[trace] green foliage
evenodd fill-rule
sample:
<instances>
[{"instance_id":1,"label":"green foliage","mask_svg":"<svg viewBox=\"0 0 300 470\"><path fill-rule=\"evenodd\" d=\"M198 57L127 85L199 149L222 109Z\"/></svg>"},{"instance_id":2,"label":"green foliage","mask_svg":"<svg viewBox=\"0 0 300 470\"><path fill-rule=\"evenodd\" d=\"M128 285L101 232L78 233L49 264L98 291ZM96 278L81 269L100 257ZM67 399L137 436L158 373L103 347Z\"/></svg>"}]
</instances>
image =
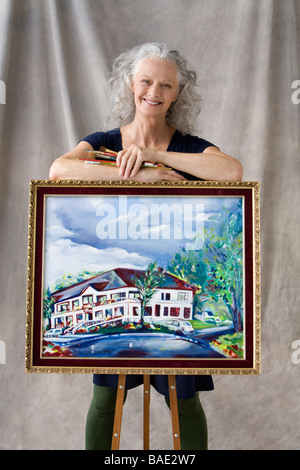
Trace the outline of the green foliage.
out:
<instances>
[{"instance_id":1,"label":"green foliage","mask_svg":"<svg viewBox=\"0 0 300 470\"><path fill-rule=\"evenodd\" d=\"M59 290L63 289L80 282L89 279L98 275L102 273L100 272L92 272L87 270L83 270L77 273L67 273L65 274L60 278L55 281L54 289L53 287L52 292L55 292Z\"/></svg>"},{"instance_id":2,"label":"green foliage","mask_svg":"<svg viewBox=\"0 0 300 470\"><path fill-rule=\"evenodd\" d=\"M200 295L195 295L194 307L194 311L199 310L201 311L203 307L202 303L205 298L211 302L217 302L222 301L226 306L228 316L233 323L236 331L241 331L243 326L243 246L242 223L242 201L240 200L236 211L231 212L223 207L222 213L215 216L211 216L204 231L205 237L202 249L188 249L182 248L174 255L167 268L169 272L199 287Z\"/></svg>"},{"instance_id":3,"label":"green foliage","mask_svg":"<svg viewBox=\"0 0 300 470\"><path fill-rule=\"evenodd\" d=\"M195 330L198 329L207 329L211 328L211 324L206 323L205 321L197 320L189 320L190 323Z\"/></svg>"},{"instance_id":4,"label":"green foliage","mask_svg":"<svg viewBox=\"0 0 300 470\"><path fill-rule=\"evenodd\" d=\"M207 279L204 285L204 292L208 293L214 300L222 299L228 309L230 317L233 322L236 331L242 331L243 285L243 249L242 226L241 210L235 213L223 211L228 214L217 230L205 231L205 241L202 256L203 260L206 264L207 275Z\"/></svg>"},{"instance_id":5,"label":"green foliage","mask_svg":"<svg viewBox=\"0 0 300 470\"><path fill-rule=\"evenodd\" d=\"M183 247L179 252L175 253L173 258L168 265L168 271L178 277L184 280L188 280L188 282L199 287L202 286L206 279L206 266L204 262L199 255L199 250L190 250Z\"/></svg>"},{"instance_id":6,"label":"green foliage","mask_svg":"<svg viewBox=\"0 0 300 470\"><path fill-rule=\"evenodd\" d=\"M243 349L243 333L236 333L232 335L224 335L219 337L215 340L211 342L211 345L227 356L234 358L243 358L244 354Z\"/></svg>"},{"instance_id":7,"label":"green foliage","mask_svg":"<svg viewBox=\"0 0 300 470\"><path fill-rule=\"evenodd\" d=\"M51 297L51 293L49 287L48 287L45 292L43 306L43 315L44 319L48 321L48 325L50 328L50 321L51 315L53 311L53 307L54 303L53 299Z\"/></svg>"},{"instance_id":8,"label":"green foliage","mask_svg":"<svg viewBox=\"0 0 300 470\"><path fill-rule=\"evenodd\" d=\"M164 273L157 271L157 264L154 260L154 262L150 263L145 274L144 274L139 277L134 277L132 281L138 290L139 294L136 299L140 302L141 308L141 319L143 325L144 323L144 314L146 305L148 304L155 294L158 288L163 284L164 280Z\"/></svg>"}]
</instances>

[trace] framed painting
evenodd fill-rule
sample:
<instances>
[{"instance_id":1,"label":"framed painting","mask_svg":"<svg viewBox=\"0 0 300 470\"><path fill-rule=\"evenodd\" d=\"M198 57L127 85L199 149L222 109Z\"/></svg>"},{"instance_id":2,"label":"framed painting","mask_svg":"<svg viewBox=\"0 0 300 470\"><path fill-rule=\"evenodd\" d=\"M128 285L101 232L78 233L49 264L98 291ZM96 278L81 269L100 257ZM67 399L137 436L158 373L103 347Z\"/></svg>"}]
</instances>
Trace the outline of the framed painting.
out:
<instances>
[{"instance_id":1,"label":"framed painting","mask_svg":"<svg viewBox=\"0 0 300 470\"><path fill-rule=\"evenodd\" d=\"M259 184L255 182L167 182L144 184L129 182L87 183L76 181L58 182L33 180L30 184L26 342L26 372L148 374L259 374L260 368Z\"/></svg>"}]
</instances>

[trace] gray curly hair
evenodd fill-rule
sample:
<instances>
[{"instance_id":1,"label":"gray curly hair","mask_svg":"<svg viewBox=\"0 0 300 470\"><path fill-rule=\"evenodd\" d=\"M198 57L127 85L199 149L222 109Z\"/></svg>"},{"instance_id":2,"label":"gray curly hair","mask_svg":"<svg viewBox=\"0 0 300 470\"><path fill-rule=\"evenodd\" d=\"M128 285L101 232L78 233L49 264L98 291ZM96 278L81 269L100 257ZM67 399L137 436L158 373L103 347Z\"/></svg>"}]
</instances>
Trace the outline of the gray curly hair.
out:
<instances>
[{"instance_id":1,"label":"gray curly hair","mask_svg":"<svg viewBox=\"0 0 300 470\"><path fill-rule=\"evenodd\" d=\"M112 69L112 74L108 82L111 99L111 115L109 119L117 122L120 127L133 121L135 113L135 108L134 99L131 86L141 61L148 58L158 58L169 62L176 65L178 72L178 97L176 101L172 103L167 113L166 118L167 123L175 128L184 134L193 133L195 121L200 111L200 104L201 98L196 89L196 72L188 69L186 60L175 50L170 50L165 44L155 43L146 43L121 53L115 60Z\"/></svg>"}]
</instances>

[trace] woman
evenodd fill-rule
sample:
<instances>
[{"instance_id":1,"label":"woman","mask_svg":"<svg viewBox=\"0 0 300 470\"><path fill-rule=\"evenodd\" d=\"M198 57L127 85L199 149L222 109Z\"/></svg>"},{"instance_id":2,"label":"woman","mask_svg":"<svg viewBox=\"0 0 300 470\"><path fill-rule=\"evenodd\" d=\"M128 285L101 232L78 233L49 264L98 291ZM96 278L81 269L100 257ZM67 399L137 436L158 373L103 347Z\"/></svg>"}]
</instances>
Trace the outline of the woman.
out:
<instances>
[{"instance_id":1,"label":"woman","mask_svg":"<svg viewBox=\"0 0 300 470\"><path fill-rule=\"evenodd\" d=\"M112 77L109 82L113 99L113 115L118 118L119 127L107 132L96 132L82 139L74 149L57 159L50 168L50 179L64 179L92 181L101 181L129 179L142 182L194 180L225 180L238 181L242 179L242 166L237 160L222 152L213 144L198 137L191 135L193 122L199 113L199 98L195 89L196 74L188 69L185 61L177 51L172 51L162 44L151 43L137 47L120 55L114 62ZM199 400L198 391L214 389L211 376L176 376L181 440L181 449L207 449L207 431L205 415ZM94 397L88 414L86 430L86 449L111 449L111 442L118 375L94 375ZM86 149L97 150L102 146L118 152L117 166L99 165L88 165L80 159L86 157ZM151 384L164 396L169 407L167 376L151 376ZM126 390L142 384L143 376L127 375ZM153 167L143 166L144 161L154 163Z\"/></svg>"},{"instance_id":2,"label":"woman","mask_svg":"<svg viewBox=\"0 0 300 470\"><path fill-rule=\"evenodd\" d=\"M75 148L55 161L50 170L50 179L77 179L87 181L103 181L129 179L146 182L151 181L193 179L238 181L242 179L242 167L239 161L225 154L212 144L208 142L189 135L192 130L192 123L199 111L198 103L200 99L195 91L196 74L186 68L186 64L176 51L169 51L165 45L155 44L145 44L121 55L116 59L113 70L113 76L110 81L114 102L113 113L119 120L121 126L106 135L92 134L81 140ZM100 145L118 152L118 168L112 166L86 165L80 158L86 157L85 149L99 149ZM143 161L162 164L173 169L141 167Z\"/></svg>"}]
</instances>

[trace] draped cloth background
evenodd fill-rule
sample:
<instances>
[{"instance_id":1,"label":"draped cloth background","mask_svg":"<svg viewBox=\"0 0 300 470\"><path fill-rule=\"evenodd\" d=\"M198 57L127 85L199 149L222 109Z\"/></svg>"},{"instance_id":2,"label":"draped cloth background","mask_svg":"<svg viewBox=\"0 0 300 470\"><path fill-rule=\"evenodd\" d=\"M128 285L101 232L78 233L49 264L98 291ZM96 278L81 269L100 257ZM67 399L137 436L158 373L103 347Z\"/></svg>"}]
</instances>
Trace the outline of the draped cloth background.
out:
<instances>
[{"instance_id":1,"label":"draped cloth background","mask_svg":"<svg viewBox=\"0 0 300 470\"><path fill-rule=\"evenodd\" d=\"M293 343L300 338L300 315L299 162L300 104L292 103L292 83L300 78L299 59L300 1L242 0L0 0L0 78L6 85L6 103L0 105L1 170L0 175L0 251L0 339L6 345L6 364L0 364L0 449L84 449L85 419L92 395L92 379L90 375L24 374L27 261L28 193L30 179L46 179L52 161L75 145L79 139L94 131L103 129L105 119L109 113L106 91L106 81L113 59L124 49L149 41L165 42L182 53L197 70L203 101L198 123L199 135L213 142L223 151L240 159L244 167L244 181L260 181L261 191L262 374L258 376L216 376L214 391L200 394L207 415L210 449L300 449L299 411L300 365ZM121 449L142 449L142 387L129 392L124 410ZM151 397L151 449L172 449L170 415L163 398L153 390Z\"/></svg>"}]
</instances>

